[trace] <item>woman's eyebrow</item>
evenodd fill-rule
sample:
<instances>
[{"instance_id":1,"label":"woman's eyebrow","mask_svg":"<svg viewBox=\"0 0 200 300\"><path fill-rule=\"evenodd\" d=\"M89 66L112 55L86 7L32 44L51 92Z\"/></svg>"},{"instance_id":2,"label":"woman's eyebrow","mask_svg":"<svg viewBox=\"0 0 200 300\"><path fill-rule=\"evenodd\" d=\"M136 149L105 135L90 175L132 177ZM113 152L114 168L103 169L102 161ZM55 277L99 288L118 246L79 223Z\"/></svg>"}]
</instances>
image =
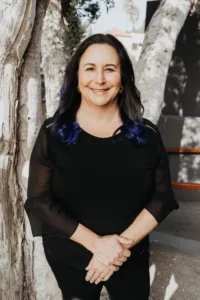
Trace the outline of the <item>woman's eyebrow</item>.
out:
<instances>
[{"instance_id":1,"label":"woman's eyebrow","mask_svg":"<svg viewBox=\"0 0 200 300\"><path fill-rule=\"evenodd\" d=\"M106 68L108 66L112 66L116 68L118 67L114 64L105 64ZM87 63L85 64L84 65L84 66L89 65L95 66L95 64L93 63Z\"/></svg>"},{"instance_id":2,"label":"woman's eyebrow","mask_svg":"<svg viewBox=\"0 0 200 300\"><path fill-rule=\"evenodd\" d=\"M110 66L117 67L115 64L107 64L104 66Z\"/></svg>"},{"instance_id":3,"label":"woman's eyebrow","mask_svg":"<svg viewBox=\"0 0 200 300\"><path fill-rule=\"evenodd\" d=\"M84 65L84 66L89 65L95 66L95 64L93 63L87 63L85 64Z\"/></svg>"}]
</instances>

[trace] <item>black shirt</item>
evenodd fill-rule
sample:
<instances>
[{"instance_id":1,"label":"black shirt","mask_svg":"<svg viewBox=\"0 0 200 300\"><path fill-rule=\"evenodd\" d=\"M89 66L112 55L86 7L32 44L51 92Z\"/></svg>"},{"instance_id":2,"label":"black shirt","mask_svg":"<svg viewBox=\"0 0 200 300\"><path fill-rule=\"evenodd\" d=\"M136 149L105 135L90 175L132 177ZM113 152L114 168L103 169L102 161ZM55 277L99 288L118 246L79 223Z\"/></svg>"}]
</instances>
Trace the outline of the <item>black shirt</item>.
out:
<instances>
[{"instance_id":1,"label":"black shirt","mask_svg":"<svg viewBox=\"0 0 200 300\"><path fill-rule=\"evenodd\" d=\"M44 246L50 255L57 257L78 268L85 268L92 256L90 252L81 245L69 239L80 223L100 235L115 234L121 234L134 220L144 207L160 222L174 209L178 208L171 185L167 154L165 150L157 126L144 118L144 123L148 132L148 145L136 146L125 137L122 133L118 133L118 143L112 143L112 137L104 138L98 138L82 130L79 134L78 143L70 146L62 143L50 133L52 118L48 118L42 125L31 153L26 203L25 208L30 221L33 236L43 236ZM148 236L130 250L133 252L148 248L149 242Z\"/></svg>"}]
</instances>

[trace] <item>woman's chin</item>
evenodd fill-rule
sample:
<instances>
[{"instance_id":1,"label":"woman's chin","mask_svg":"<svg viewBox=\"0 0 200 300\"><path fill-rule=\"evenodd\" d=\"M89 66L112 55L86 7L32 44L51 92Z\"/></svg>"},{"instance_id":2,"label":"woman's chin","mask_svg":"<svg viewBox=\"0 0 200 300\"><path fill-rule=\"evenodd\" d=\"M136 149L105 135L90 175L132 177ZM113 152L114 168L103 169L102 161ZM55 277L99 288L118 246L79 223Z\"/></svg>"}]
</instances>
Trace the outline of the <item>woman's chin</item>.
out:
<instances>
[{"instance_id":1,"label":"woman's chin","mask_svg":"<svg viewBox=\"0 0 200 300\"><path fill-rule=\"evenodd\" d=\"M110 101L92 101L92 102L95 106L102 107L108 106L110 103Z\"/></svg>"},{"instance_id":2,"label":"woman's chin","mask_svg":"<svg viewBox=\"0 0 200 300\"><path fill-rule=\"evenodd\" d=\"M91 101L94 105L99 106L107 106L112 104L113 103L113 99L91 99Z\"/></svg>"},{"instance_id":3,"label":"woman's chin","mask_svg":"<svg viewBox=\"0 0 200 300\"><path fill-rule=\"evenodd\" d=\"M99 97L82 97L82 101L88 103L86 104L98 107L106 107L114 104L112 103L116 101L115 97L103 97L97 96Z\"/></svg>"}]
</instances>

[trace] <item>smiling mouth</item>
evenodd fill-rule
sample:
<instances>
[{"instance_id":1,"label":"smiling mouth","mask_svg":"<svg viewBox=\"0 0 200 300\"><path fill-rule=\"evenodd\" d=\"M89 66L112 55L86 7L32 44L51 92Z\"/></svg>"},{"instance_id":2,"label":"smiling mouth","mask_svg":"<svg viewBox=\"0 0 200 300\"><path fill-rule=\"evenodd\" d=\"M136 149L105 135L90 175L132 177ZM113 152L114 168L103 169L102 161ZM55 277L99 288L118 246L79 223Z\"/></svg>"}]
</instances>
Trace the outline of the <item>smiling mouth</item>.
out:
<instances>
[{"instance_id":1,"label":"smiling mouth","mask_svg":"<svg viewBox=\"0 0 200 300\"><path fill-rule=\"evenodd\" d=\"M99 92L103 92L109 90L109 88L105 89L93 89L91 88L92 91Z\"/></svg>"},{"instance_id":2,"label":"smiling mouth","mask_svg":"<svg viewBox=\"0 0 200 300\"><path fill-rule=\"evenodd\" d=\"M109 88L107 89L92 89L91 87L91 91L96 95L100 95L98 96L106 94L108 92Z\"/></svg>"}]
</instances>

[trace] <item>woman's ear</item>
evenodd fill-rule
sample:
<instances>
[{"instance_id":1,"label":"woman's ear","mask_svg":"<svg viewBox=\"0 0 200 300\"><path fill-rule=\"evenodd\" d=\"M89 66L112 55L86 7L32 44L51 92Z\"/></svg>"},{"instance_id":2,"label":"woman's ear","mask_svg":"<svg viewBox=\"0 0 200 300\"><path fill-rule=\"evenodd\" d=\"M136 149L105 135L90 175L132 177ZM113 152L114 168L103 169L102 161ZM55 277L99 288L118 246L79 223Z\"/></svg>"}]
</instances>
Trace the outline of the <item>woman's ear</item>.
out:
<instances>
[{"instance_id":1,"label":"woman's ear","mask_svg":"<svg viewBox=\"0 0 200 300\"><path fill-rule=\"evenodd\" d=\"M123 86L121 86L119 92L121 95L123 92Z\"/></svg>"}]
</instances>

